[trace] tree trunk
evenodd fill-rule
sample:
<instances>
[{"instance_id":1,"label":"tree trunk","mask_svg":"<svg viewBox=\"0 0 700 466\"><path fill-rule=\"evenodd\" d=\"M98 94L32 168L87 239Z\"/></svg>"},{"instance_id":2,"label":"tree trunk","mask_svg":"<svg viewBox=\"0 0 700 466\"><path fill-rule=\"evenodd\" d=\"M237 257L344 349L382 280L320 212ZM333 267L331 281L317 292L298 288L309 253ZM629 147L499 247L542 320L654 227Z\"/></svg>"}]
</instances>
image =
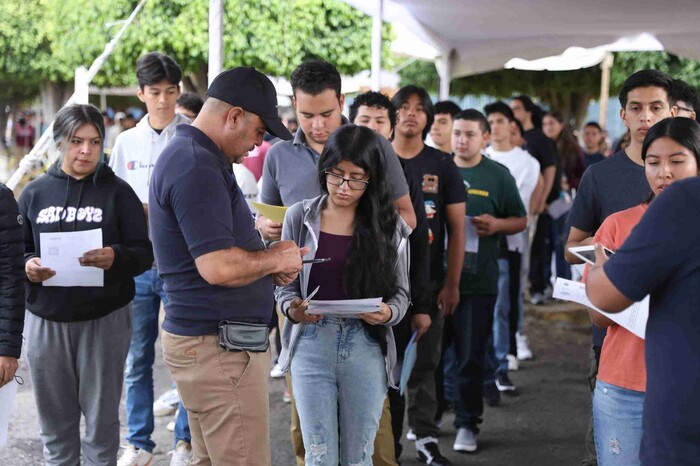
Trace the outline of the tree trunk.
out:
<instances>
[{"instance_id":1,"label":"tree trunk","mask_svg":"<svg viewBox=\"0 0 700 466\"><path fill-rule=\"evenodd\" d=\"M56 114L65 103L70 96L69 94L70 90L68 83L62 82L46 82L41 84L41 111L44 121L48 124L54 120Z\"/></svg>"},{"instance_id":2,"label":"tree trunk","mask_svg":"<svg viewBox=\"0 0 700 466\"><path fill-rule=\"evenodd\" d=\"M198 94L204 98L206 94L208 88L207 69L207 64L203 64L198 70L190 74L183 79L183 83L186 91L190 92L194 92Z\"/></svg>"}]
</instances>

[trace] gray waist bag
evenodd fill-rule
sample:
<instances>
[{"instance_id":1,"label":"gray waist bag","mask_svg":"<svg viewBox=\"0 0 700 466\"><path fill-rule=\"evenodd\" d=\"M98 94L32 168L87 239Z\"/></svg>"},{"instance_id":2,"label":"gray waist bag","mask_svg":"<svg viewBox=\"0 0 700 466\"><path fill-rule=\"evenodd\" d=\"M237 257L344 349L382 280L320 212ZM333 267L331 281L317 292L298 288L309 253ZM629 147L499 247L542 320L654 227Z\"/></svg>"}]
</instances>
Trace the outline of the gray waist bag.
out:
<instances>
[{"instance_id":1,"label":"gray waist bag","mask_svg":"<svg viewBox=\"0 0 700 466\"><path fill-rule=\"evenodd\" d=\"M269 346L269 327L265 324L260 324L225 321L221 321L218 326L220 346L228 351L266 352Z\"/></svg>"}]
</instances>

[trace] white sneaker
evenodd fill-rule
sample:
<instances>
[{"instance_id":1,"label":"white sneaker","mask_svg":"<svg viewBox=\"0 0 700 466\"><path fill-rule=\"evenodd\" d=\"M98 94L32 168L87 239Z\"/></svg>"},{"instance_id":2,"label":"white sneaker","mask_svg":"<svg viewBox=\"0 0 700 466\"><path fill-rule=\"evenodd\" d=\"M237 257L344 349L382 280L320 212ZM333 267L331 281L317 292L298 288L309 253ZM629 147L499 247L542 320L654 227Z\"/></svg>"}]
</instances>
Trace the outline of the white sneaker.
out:
<instances>
[{"instance_id":1,"label":"white sneaker","mask_svg":"<svg viewBox=\"0 0 700 466\"><path fill-rule=\"evenodd\" d=\"M284 377L284 373L280 365L281 364L275 364L275 365L270 372L270 377L273 378L280 378Z\"/></svg>"},{"instance_id":2,"label":"white sneaker","mask_svg":"<svg viewBox=\"0 0 700 466\"><path fill-rule=\"evenodd\" d=\"M517 357L510 354L507 355L508 367L508 371L518 371L519 369L519 362Z\"/></svg>"},{"instance_id":3,"label":"white sneaker","mask_svg":"<svg viewBox=\"0 0 700 466\"><path fill-rule=\"evenodd\" d=\"M170 466L187 466L190 462L193 456L192 451L191 444L188 443L182 440L177 442L175 449L171 453Z\"/></svg>"},{"instance_id":4,"label":"white sneaker","mask_svg":"<svg viewBox=\"0 0 700 466\"><path fill-rule=\"evenodd\" d=\"M153 454L141 449L139 449L132 445L127 445L124 452L117 462L117 466L152 466L153 462Z\"/></svg>"},{"instance_id":5,"label":"white sneaker","mask_svg":"<svg viewBox=\"0 0 700 466\"><path fill-rule=\"evenodd\" d=\"M477 450L477 443L476 434L469 429L465 428L459 428L457 432L456 438L453 447L454 451L465 452L473 452Z\"/></svg>"},{"instance_id":6,"label":"white sneaker","mask_svg":"<svg viewBox=\"0 0 700 466\"><path fill-rule=\"evenodd\" d=\"M516 333L516 341L517 355L517 359L522 360L526 360L533 359L533 354L529 347L528 337L520 333Z\"/></svg>"},{"instance_id":7,"label":"white sneaker","mask_svg":"<svg viewBox=\"0 0 700 466\"><path fill-rule=\"evenodd\" d=\"M177 409L180 399L179 395L176 389L171 389L162 394L154 403L153 407L154 415L155 417L168 416L174 414Z\"/></svg>"},{"instance_id":8,"label":"white sneaker","mask_svg":"<svg viewBox=\"0 0 700 466\"><path fill-rule=\"evenodd\" d=\"M417 439L417 437L412 429L409 429L407 433L406 434L406 439L410 441L416 441Z\"/></svg>"}]
</instances>

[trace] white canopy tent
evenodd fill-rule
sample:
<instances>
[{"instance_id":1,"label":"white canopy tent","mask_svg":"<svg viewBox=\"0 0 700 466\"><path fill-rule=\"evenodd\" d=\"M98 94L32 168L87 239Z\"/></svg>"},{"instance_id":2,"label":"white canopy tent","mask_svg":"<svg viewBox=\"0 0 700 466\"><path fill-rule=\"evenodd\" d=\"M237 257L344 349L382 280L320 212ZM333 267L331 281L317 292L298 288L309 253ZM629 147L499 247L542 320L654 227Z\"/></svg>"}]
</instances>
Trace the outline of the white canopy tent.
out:
<instances>
[{"instance_id":1,"label":"white canopy tent","mask_svg":"<svg viewBox=\"0 0 700 466\"><path fill-rule=\"evenodd\" d=\"M700 39L698 20L700 16L700 0L675 0L671 2L661 2L657 0L591 0L584 2L573 0L548 0L526 1L502 0L444 0L436 1L414 0L344 0L349 4L379 20L402 24L422 40L438 51L436 66L441 79L440 98L446 98L449 93L449 79L501 69L512 58L531 60L560 54L570 47L593 48L615 43L621 39L633 40L643 34L654 37L669 53L700 60L700 49L696 45Z\"/></svg>"}]
</instances>

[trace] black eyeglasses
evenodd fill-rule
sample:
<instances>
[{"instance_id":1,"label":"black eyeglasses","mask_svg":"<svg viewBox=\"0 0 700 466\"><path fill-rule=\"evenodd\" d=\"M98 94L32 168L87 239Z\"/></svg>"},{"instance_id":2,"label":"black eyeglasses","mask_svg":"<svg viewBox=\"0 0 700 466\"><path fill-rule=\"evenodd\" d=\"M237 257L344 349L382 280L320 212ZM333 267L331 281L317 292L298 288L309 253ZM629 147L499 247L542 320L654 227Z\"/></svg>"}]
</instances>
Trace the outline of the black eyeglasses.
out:
<instances>
[{"instance_id":1,"label":"black eyeglasses","mask_svg":"<svg viewBox=\"0 0 700 466\"><path fill-rule=\"evenodd\" d=\"M348 186L351 190L365 190L370 181L352 179L348 179L336 174L326 171L326 182L327 182L335 186L341 186L345 182L347 182Z\"/></svg>"}]
</instances>

